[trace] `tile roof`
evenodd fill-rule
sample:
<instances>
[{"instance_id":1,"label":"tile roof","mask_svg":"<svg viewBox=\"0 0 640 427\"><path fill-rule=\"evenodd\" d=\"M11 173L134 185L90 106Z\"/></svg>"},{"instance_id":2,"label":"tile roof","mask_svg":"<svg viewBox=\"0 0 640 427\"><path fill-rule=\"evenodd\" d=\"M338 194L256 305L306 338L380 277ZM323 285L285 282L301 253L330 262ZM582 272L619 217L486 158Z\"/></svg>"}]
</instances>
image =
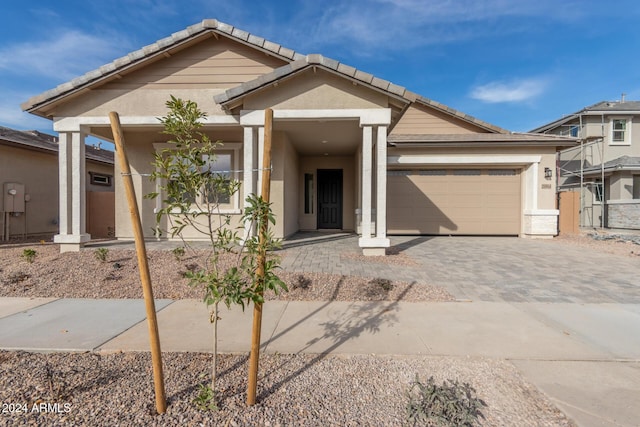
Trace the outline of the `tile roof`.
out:
<instances>
[{"instance_id":1,"label":"tile roof","mask_svg":"<svg viewBox=\"0 0 640 427\"><path fill-rule=\"evenodd\" d=\"M255 79L241 84L215 96L214 99L218 104L223 104L245 95L255 90L272 83L306 68L314 66L320 66L357 81L368 85L402 98L412 97L415 99L418 95L411 95L405 88L356 69L332 59L319 54L309 54L290 63L276 69Z\"/></svg>"},{"instance_id":2,"label":"tile roof","mask_svg":"<svg viewBox=\"0 0 640 427\"><path fill-rule=\"evenodd\" d=\"M616 170L640 170L640 157L634 157L625 155L615 159L605 162L604 165L600 164L592 166L583 170L583 173L588 174L600 173L604 167L604 172L610 172Z\"/></svg>"},{"instance_id":3,"label":"tile roof","mask_svg":"<svg viewBox=\"0 0 640 427\"><path fill-rule=\"evenodd\" d=\"M525 145L529 143L534 143L538 145L541 143L546 143L557 146L571 146L577 143L578 139L574 138L554 135L521 133L471 133L467 134L421 134L417 135L411 134L391 134L388 138L388 143L398 146L420 144L457 143L512 143Z\"/></svg>"},{"instance_id":4,"label":"tile roof","mask_svg":"<svg viewBox=\"0 0 640 427\"><path fill-rule=\"evenodd\" d=\"M284 60L293 61L304 57L302 55L292 50L254 35L230 25L214 19L206 19L199 23L188 27L156 42L128 54L81 76L60 85L55 88L33 97L28 100L21 105L23 110L30 111L45 103L53 101L59 97L79 89L117 73L134 65L138 64L167 50L208 32L215 32L236 40L263 50Z\"/></svg>"},{"instance_id":5,"label":"tile roof","mask_svg":"<svg viewBox=\"0 0 640 427\"><path fill-rule=\"evenodd\" d=\"M23 148L54 153L58 153L58 141L57 137L36 131L21 131L0 126L0 144L11 145L18 145ZM111 150L100 149L91 145L85 145L85 155L87 159L103 163L114 164L114 154Z\"/></svg>"},{"instance_id":6,"label":"tile roof","mask_svg":"<svg viewBox=\"0 0 640 427\"><path fill-rule=\"evenodd\" d=\"M403 87L332 59L317 54L305 55L215 19L206 19L201 22L126 55L70 81L29 99L21 105L22 109L36 114L39 107L112 76L208 32L215 32L262 50L290 63L258 78L230 89L215 97L216 102L225 103L229 101L309 66L321 66L347 77L411 102L421 103L495 133L509 133L506 130L409 91Z\"/></svg>"},{"instance_id":7,"label":"tile roof","mask_svg":"<svg viewBox=\"0 0 640 427\"><path fill-rule=\"evenodd\" d=\"M617 113L640 112L640 101L602 101L586 107L578 111L565 116L561 118L538 127L530 131L533 133L542 133L553 129L582 115L606 113Z\"/></svg>"},{"instance_id":8,"label":"tile roof","mask_svg":"<svg viewBox=\"0 0 640 427\"><path fill-rule=\"evenodd\" d=\"M319 54L310 54L274 70L253 80L241 84L214 96L214 102L223 105L307 68L319 66L353 80L384 92L392 96L401 98L408 102L415 102L428 106L496 133L508 133L507 130L483 121L454 109L445 105L421 96L389 81L379 78L350 66Z\"/></svg>"}]
</instances>

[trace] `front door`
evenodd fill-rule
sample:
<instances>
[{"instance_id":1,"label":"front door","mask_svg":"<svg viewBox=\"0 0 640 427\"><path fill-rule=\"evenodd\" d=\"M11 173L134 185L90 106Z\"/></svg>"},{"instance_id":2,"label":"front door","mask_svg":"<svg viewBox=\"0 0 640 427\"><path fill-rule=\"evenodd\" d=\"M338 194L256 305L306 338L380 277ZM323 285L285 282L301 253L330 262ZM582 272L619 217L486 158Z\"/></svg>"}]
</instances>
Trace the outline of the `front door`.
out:
<instances>
[{"instance_id":1,"label":"front door","mask_svg":"<svg viewBox=\"0 0 640 427\"><path fill-rule=\"evenodd\" d=\"M318 183L317 190L318 207L317 212L317 229L342 229L342 197L343 175L342 170L317 170L317 179Z\"/></svg>"}]
</instances>

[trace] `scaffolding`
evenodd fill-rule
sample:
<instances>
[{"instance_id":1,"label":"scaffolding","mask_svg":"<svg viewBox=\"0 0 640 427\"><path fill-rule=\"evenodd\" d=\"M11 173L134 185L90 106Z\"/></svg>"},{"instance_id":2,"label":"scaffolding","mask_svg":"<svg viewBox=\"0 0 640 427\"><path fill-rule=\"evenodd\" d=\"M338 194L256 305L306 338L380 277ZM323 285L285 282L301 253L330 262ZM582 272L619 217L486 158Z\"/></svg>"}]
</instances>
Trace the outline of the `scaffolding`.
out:
<instances>
[{"instance_id":1,"label":"scaffolding","mask_svg":"<svg viewBox=\"0 0 640 427\"><path fill-rule=\"evenodd\" d=\"M607 206L605 178L605 123L604 114L600 114L600 135L589 135L586 131L586 124L583 120L583 114L575 114L579 124L564 124L560 126L560 135L578 137L581 145L562 150L557 153L556 172L558 179L557 192L574 190L578 188L580 192L580 227L596 227L594 220L594 195L600 206L600 216L599 227L603 229L606 225L605 221ZM593 169L596 165L600 166L600 178L594 178ZM589 170L589 177L585 177L585 169ZM561 185L560 180L561 176L565 178ZM591 197L587 200L587 195ZM585 189L589 190L588 194Z\"/></svg>"}]
</instances>

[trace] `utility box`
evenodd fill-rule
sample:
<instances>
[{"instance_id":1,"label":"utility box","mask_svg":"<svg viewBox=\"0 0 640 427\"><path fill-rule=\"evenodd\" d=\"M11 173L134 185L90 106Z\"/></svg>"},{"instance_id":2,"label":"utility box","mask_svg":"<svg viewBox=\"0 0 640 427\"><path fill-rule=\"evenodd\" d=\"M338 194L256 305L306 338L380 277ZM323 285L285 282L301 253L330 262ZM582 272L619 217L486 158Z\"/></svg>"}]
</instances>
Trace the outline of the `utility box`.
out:
<instances>
[{"instance_id":1,"label":"utility box","mask_svg":"<svg viewBox=\"0 0 640 427\"><path fill-rule=\"evenodd\" d=\"M3 210L4 212L13 213L24 213L25 209L25 187L23 184L15 183L4 183L3 188L3 201L4 199Z\"/></svg>"}]
</instances>

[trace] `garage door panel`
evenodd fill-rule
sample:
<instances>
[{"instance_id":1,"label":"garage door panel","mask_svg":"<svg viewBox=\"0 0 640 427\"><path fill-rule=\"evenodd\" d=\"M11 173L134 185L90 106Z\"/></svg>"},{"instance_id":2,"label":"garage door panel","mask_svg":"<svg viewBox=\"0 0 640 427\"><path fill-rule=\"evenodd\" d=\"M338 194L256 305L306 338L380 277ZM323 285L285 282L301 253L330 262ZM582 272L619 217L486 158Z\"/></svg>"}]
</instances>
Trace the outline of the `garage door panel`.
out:
<instances>
[{"instance_id":1,"label":"garage door panel","mask_svg":"<svg viewBox=\"0 0 640 427\"><path fill-rule=\"evenodd\" d=\"M394 176L390 173L388 178L387 207L387 224L389 233L404 234L463 234L480 235L484 234L507 235L519 235L521 210L520 203L520 174L515 170L448 169L450 170L428 170L404 171L401 176Z\"/></svg>"}]
</instances>

